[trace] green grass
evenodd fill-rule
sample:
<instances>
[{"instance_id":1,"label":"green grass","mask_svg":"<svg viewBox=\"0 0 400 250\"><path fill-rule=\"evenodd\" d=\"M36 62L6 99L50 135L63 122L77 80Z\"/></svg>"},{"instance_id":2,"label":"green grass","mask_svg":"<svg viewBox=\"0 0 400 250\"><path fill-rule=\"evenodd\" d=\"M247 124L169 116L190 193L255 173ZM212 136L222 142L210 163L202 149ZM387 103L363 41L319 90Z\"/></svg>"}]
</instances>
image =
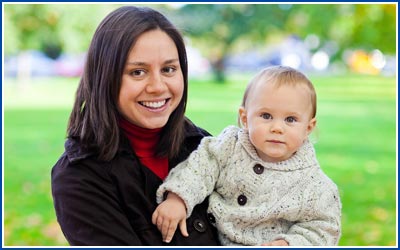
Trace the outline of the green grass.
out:
<instances>
[{"instance_id":1,"label":"green grass","mask_svg":"<svg viewBox=\"0 0 400 250\"><path fill-rule=\"evenodd\" d=\"M317 140L316 147L318 158L323 169L339 186L343 206L341 246L397 246L396 229L397 218L396 213L397 176L396 165L396 79L372 76L347 75L330 77L316 76L311 77L318 94L318 131L313 134L313 139ZM33 82L30 87L16 87L15 82L6 82L3 87L4 123L4 246L54 246L67 244L56 222L50 190L50 174L51 168L63 151L63 146L67 121L78 79L40 79ZM216 135L227 125L236 124L238 108L241 102L242 94L250 76L232 77L230 81L223 85L207 80L192 80L190 84L187 114L192 121Z\"/></svg>"}]
</instances>

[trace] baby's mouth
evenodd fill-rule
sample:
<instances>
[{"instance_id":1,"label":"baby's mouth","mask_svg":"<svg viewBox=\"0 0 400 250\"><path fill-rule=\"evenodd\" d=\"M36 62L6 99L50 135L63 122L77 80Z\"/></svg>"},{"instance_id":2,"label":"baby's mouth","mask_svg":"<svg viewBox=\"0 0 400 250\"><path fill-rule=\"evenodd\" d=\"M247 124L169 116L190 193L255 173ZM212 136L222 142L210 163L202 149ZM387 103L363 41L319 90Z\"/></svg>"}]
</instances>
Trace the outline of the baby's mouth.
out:
<instances>
[{"instance_id":1,"label":"baby's mouth","mask_svg":"<svg viewBox=\"0 0 400 250\"><path fill-rule=\"evenodd\" d=\"M267 140L267 142L272 143L280 144L284 144L284 142L277 140Z\"/></svg>"}]
</instances>

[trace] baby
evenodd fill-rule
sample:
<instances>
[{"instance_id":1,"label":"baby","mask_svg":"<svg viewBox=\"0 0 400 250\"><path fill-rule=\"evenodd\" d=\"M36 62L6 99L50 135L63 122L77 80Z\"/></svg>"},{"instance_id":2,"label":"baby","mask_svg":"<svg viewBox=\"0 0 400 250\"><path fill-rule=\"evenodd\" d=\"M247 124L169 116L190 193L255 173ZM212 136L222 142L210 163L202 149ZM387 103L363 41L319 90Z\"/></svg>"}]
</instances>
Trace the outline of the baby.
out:
<instances>
[{"instance_id":1,"label":"baby","mask_svg":"<svg viewBox=\"0 0 400 250\"><path fill-rule=\"evenodd\" d=\"M209 196L208 218L218 229L220 242L224 245L321 246L337 245L341 234L341 203L337 186L321 169L316 157L314 148L308 137L316 125L316 94L313 85L305 75L291 67L276 66L263 69L247 86L239 112L239 123L242 127L228 126L218 137L205 137L195 152L186 160L173 169L157 192L157 200L160 204L153 214L152 220L161 232L165 242L170 242L178 225L183 235L188 236L185 219L191 214L193 207Z\"/></svg>"}]
</instances>

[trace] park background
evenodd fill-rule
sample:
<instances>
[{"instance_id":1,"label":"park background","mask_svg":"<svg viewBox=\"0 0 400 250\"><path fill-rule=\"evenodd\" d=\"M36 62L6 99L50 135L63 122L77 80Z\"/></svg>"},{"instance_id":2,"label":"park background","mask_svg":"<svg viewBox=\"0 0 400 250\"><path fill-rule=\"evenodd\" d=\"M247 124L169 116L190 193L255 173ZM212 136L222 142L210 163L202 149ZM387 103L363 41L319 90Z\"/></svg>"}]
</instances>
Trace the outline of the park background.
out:
<instances>
[{"instance_id":1,"label":"park background","mask_svg":"<svg viewBox=\"0 0 400 250\"><path fill-rule=\"evenodd\" d=\"M227 125L236 124L238 108L246 85L257 70L268 65L284 64L300 69L308 75L314 84L318 95L318 131L312 135L321 167L338 185L343 206L341 246L397 246L397 49L397 3L278 4L269 3L251 4L152 4L143 4L159 10L183 31L188 46L189 66L189 99L186 116L216 136ZM86 50L96 27L103 18L120 4L26 4L3 3L3 78L2 90L3 124L3 246L65 246L67 243L57 223L52 202L50 180L51 168L62 153L68 118L83 65Z\"/></svg>"}]
</instances>

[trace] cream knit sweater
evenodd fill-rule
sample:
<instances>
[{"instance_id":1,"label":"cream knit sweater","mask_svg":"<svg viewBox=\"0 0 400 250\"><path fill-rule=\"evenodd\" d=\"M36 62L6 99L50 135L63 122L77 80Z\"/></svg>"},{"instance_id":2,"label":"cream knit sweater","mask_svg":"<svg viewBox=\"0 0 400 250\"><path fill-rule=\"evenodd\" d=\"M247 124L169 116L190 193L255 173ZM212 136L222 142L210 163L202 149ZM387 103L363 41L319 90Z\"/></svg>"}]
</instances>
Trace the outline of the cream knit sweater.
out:
<instances>
[{"instance_id":1,"label":"cream knit sweater","mask_svg":"<svg viewBox=\"0 0 400 250\"><path fill-rule=\"evenodd\" d=\"M278 239L284 239L292 246L306 246L310 245L321 246L337 245L341 232L341 204L337 186L322 171L315 156L313 145L308 141L288 160L277 163L267 163L260 159L250 141L247 131L230 125L217 137L204 137L197 150L192 153L188 159L174 168L157 192L157 202L161 202L165 191L171 191L179 195L185 201L188 217L194 206L210 195L208 212L214 216L222 245L259 245Z\"/></svg>"}]
</instances>

